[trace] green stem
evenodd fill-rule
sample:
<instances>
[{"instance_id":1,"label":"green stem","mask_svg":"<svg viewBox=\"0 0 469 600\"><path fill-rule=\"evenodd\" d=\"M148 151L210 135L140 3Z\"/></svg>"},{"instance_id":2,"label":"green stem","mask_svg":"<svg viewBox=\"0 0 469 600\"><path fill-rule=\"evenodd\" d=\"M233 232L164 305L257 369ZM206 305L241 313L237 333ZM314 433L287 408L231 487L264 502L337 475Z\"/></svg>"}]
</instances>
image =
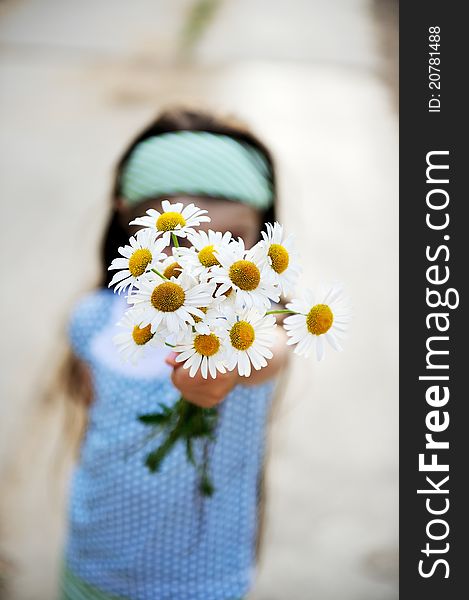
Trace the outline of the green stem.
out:
<instances>
[{"instance_id":1,"label":"green stem","mask_svg":"<svg viewBox=\"0 0 469 600\"><path fill-rule=\"evenodd\" d=\"M171 409L162 405L163 412L152 415L141 415L138 419L146 424L160 425L156 428L159 432L164 431L163 440L155 450L147 454L145 464L151 472L159 471L161 465L174 446L179 441L185 442L187 459L195 468L197 472L198 485L200 493L204 496L212 496L215 490L210 475L210 464L209 445L214 441L218 414L216 409L205 409L188 402L182 396ZM195 439L203 441L203 455L201 461L194 452L193 443Z\"/></svg>"},{"instance_id":2,"label":"green stem","mask_svg":"<svg viewBox=\"0 0 469 600\"><path fill-rule=\"evenodd\" d=\"M175 406L175 410L177 411L177 421L167 434L164 440L156 450L148 454L146 460L146 465L152 473L153 472L158 471L162 462L170 450L181 437L182 437L186 423L185 421L186 415L190 409L190 405L181 397Z\"/></svg>"},{"instance_id":3,"label":"green stem","mask_svg":"<svg viewBox=\"0 0 469 600\"><path fill-rule=\"evenodd\" d=\"M278 309L280 310L276 310L268 311L265 313L266 315L277 314L300 314L298 312L286 309Z\"/></svg>"},{"instance_id":4,"label":"green stem","mask_svg":"<svg viewBox=\"0 0 469 600\"><path fill-rule=\"evenodd\" d=\"M175 348L176 346L167 342L165 342L165 345L172 348Z\"/></svg>"},{"instance_id":5,"label":"green stem","mask_svg":"<svg viewBox=\"0 0 469 600\"><path fill-rule=\"evenodd\" d=\"M158 471L162 462L169 451L179 439L180 435L179 429L176 427L172 430L171 430L161 445L154 451L149 454L146 459L146 465L152 473L153 472Z\"/></svg>"},{"instance_id":6,"label":"green stem","mask_svg":"<svg viewBox=\"0 0 469 600\"><path fill-rule=\"evenodd\" d=\"M168 281L168 278L167 278L161 273L157 270L153 268L151 270L156 274L163 279L163 280Z\"/></svg>"},{"instance_id":7,"label":"green stem","mask_svg":"<svg viewBox=\"0 0 469 600\"><path fill-rule=\"evenodd\" d=\"M179 244L176 234L172 232L171 234L172 238L172 240L174 247L179 248Z\"/></svg>"}]
</instances>

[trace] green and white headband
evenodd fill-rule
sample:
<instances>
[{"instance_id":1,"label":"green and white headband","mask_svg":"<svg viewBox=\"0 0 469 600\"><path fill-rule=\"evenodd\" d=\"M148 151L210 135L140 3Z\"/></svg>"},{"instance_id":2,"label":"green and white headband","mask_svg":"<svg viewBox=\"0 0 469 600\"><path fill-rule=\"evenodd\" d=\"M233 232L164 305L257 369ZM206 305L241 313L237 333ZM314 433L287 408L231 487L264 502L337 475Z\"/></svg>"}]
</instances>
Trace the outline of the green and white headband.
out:
<instances>
[{"instance_id":1,"label":"green and white headband","mask_svg":"<svg viewBox=\"0 0 469 600\"><path fill-rule=\"evenodd\" d=\"M263 211L272 205L273 197L270 169L266 157L259 151L248 144L236 140L229 136L201 131L178 131L158 135L144 140L138 144L131 154L123 169L120 180L120 190L123 197L132 205L148 198L180 194L220 197L241 202Z\"/></svg>"}]
</instances>

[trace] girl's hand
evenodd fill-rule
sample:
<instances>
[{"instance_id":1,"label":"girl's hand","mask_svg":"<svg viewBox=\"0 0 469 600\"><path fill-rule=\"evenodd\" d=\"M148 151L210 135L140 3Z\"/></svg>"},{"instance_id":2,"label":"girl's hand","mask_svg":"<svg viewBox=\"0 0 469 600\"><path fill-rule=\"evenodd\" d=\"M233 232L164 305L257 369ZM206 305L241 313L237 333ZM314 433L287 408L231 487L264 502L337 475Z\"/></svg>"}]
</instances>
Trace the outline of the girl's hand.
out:
<instances>
[{"instance_id":1,"label":"girl's hand","mask_svg":"<svg viewBox=\"0 0 469 600\"><path fill-rule=\"evenodd\" d=\"M216 379L204 379L198 371L195 377L189 377L189 370L182 368L182 364L175 361L177 354L173 352L166 359L166 363L174 368L171 377L174 386L181 392L184 399L202 408L211 408L221 403L230 391L239 383L241 378L236 371L228 372L224 374L218 373Z\"/></svg>"}]
</instances>

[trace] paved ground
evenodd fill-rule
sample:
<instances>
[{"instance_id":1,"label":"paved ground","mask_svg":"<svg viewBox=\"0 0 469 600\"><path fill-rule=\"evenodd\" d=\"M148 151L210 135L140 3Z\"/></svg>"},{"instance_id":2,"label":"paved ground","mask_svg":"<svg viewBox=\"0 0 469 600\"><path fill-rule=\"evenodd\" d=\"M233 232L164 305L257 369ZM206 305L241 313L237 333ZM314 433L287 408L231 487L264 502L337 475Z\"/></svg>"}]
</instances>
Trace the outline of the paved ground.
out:
<instances>
[{"instance_id":1,"label":"paved ground","mask_svg":"<svg viewBox=\"0 0 469 600\"><path fill-rule=\"evenodd\" d=\"M5 290L1 300L1 345L0 526L1 570L15 576L8 595L13 600L51 600L63 530L66 479L70 463L70 439L60 398L42 400L42 391L63 349L63 328L69 306L80 292L92 285L96 274L95 251L105 215L111 165L126 141L160 107L172 101L197 103L244 116L272 147L280 165L283 223L297 234L307 282L332 277L345 281L354 304L354 323L345 353L330 356L323 365L294 360L285 393L273 419L269 479L270 502L264 554L254 600L391 600L397 598L397 315L397 122L392 97L383 82L377 38L369 6L364 0L297 0L288 3L242 0L221 2L204 32L193 31L191 52L181 53L181 33L193 2L178 0L126 2L122 0L90 0L79 2L18 0L0 3L1 200L3 231L0 241L1 275Z\"/></svg>"}]
</instances>

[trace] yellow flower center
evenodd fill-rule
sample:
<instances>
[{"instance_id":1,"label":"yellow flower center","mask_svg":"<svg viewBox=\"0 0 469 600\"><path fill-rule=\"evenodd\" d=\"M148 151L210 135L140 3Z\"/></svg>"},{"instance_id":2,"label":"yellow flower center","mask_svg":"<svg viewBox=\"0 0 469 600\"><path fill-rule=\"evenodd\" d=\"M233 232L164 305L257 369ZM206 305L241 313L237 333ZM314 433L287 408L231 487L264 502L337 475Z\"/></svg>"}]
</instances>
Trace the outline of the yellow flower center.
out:
<instances>
[{"instance_id":1,"label":"yellow flower center","mask_svg":"<svg viewBox=\"0 0 469 600\"><path fill-rule=\"evenodd\" d=\"M152 259L152 255L149 249L145 248L135 250L129 260L129 270L131 274L135 277L139 277L145 272L148 265Z\"/></svg>"},{"instance_id":2,"label":"yellow flower center","mask_svg":"<svg viewBox=\"0 0 469 600\"><path fill-rule=\"evenodd\" d=\"M182 227L186 226L186 222L184 218L181 213L177 212L166 212L159 216L156 222L156 227L158 231L171 231L175 230L178 225Z\"/></svg>"},{"instance_id":3,"label":"yellow flower center","mask_svg":"<svg viewBox=\"0 0 469 600\"><path fill-rule=\"evenodd\" d=\"M253 262L245 260L238 260L232 264L229 270L229 277L234 284L244 291L251 291L257 288L260 282L260 272L257 266Z\"/></svg>"},{"instance_id":4,"label":"yellow flower center","mask_svg":"<svg viewBox=\"0 0 469 600\"><path fill-rule=\"evenodd\" d=\"M289 254L285 247L279 244L271 244L268 251L268 255L272 262L272 268L276 273L280 274L284 272L288 267L289 263Z\"/></svg>"},{"instance_id":5,"label":"yellow flower center","mask_svg":"<svg viewBox=\"0 0 469 600\"><path fill-rule=\"evenodd\" d=\"M255 333L254 329L250 323L241 320L237 322L231 327L230 334L230 338L232 346L236 349L244 351L248 349L253 343L255 339Z\"/></svg>"},{"instance_id":6,"label":"yellow flower center","mask_svg":"<svg viewBox=\"0 0 469 600\"><path fill-rule=\"evenodd\" d=\"M181 267L177 262L173 262L164 269L163 274L167 279L169 279L174 276L174 277L178 278L181 273Z\"/></svg>"},{"instance_id":7,"label":"yellow flower center","mask_svg":"<svg viewBox=\"0 0 469 600\"><path fill-rule=\"evenodd\" d=\"M333 323L333 314L329 306L324 304L317 304L311 308L306 317L306 324L309 332L314 335L321 335L326 333L331 327Z\"/></svg>"},{"instance_id":8,"label":"yellow flower center","mask_svg":"<svg viewBox=\"0 0 469 600\"><path fill-rule=\"evenodd\" d=\"M133 328L132 335L135 344L140 345L144 345L152 339L154 335L151 331L151 325L149 324L142 328L136 326Z\"/></svg>"},{"instance_id":9,"label":"yellow flower center","mask_svg":"<svg viewBox=\"0 0 469 600\"><path fill-rule=\"evenodd\" d=\"M201 264L206 267L209 267L220 264L218 260L214 254L214 245L208 245L200 250L198 253L198 258Z\"/></svg>"},{"instance_id":10,"label":"yellow flower center","mask_svg":"<svg viewBox=\"0 0 469 600\"><path fill-rule=\"evenodd\" d=\"M151 297L151 303L155 309L164 312L173 312L180 308L183 304L185 299L185 294L183 288L179 285L173 282L168 281L161 284L154 288Z\"/></svg>"},{"instance_id":11,"label":"yellow flower center","mask_svg":"<svg viewBox=\"0 0 469 600\"><path fill-rule=\"evenodd\" d=\"M197 316L198 315L193 315L193 320L194 318L195 323L198 323L202 321L202 318ZM205 314L206 314L208 309L207 307L197 307Z\"/></svg>"},{"instance_id":12,"label":"yellow flower center","mask_svg":"<svg viewBox=\"0 0 469 600\"><path fill-rule=\"evenodd\" d=\"M207 335L197 335L194 340L194 348L198 354L205 356L212 356L217 353L220 347L220 339L214 334L212 333Z\"/></svg>"}]
</instances>

